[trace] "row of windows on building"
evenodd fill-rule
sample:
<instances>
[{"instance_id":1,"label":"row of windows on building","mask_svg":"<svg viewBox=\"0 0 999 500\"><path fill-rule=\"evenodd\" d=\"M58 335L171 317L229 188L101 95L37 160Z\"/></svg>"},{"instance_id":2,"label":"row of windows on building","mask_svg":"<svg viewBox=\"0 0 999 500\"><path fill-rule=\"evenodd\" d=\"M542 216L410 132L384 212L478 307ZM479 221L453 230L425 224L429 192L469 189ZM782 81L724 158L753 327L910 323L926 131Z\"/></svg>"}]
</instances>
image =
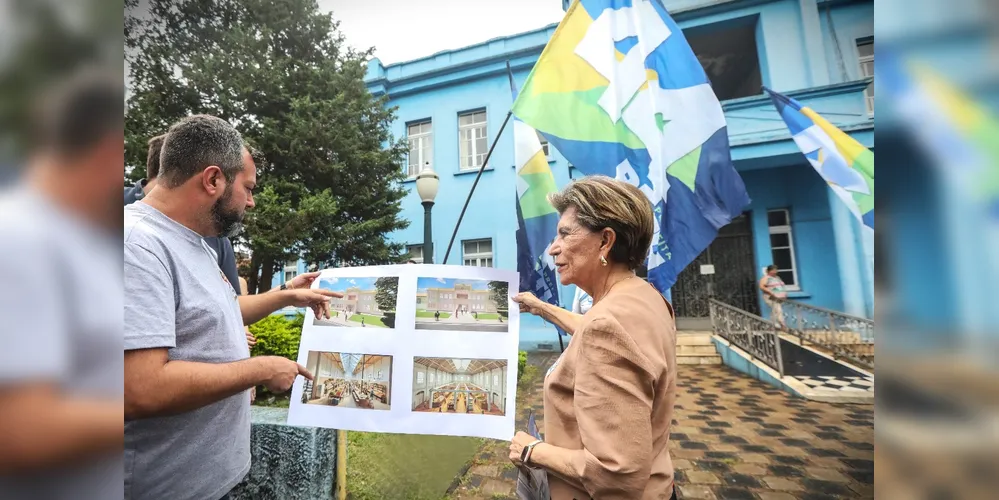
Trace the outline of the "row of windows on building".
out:
<instances>
[{"instance_id":1,"label":"row of windows on building","mask_svg":"<svg viewBox=\"0 0 999 500\"><path fill-rule=\"evenodd\" d=\"M459 171L477 170L482 166L488 151L487 118L486 110L458 114L459 164ZM425 167L433 167L433 124L431 119L408 123L407 128L407 134L409 145L409 151L407 173L411 177L416 175ZM546 157L551 159L549 143L542 135L538 134Z\"/></svg>"},{"instance_id":2,"label":"row of windows on building","mask_svg":"<svg viewBox=\"0 0 999 500\"><path fill-rule=\"evenodd\" d=\"M772 261L778 268L778 274L790 290L800 290L800 284L798 279L790 213L788 209L776 209L768 211L768 228L771 250ZM478 239L462 241L463 255L463 265L477 267L494 267L493 247L491 239ZM423 244L406 246L411 259L417 263L424 263ZM297 261L289 261L284 270L285 274L284 280L292 280L297 274ZM453 299L453 294L442 294L439 299ZM372 301L374 296L364 296L361 301Z\"/></svg>"},{"instance_id":3,"label":"row of windows on building","mask_svg":"<svg viewBox=\"0 0 999 500\"><path fill-rule=\"evenodd\" d=\"M463 266L486 267L494 267L493 260L492 239L478 239L476 240L466 240L462 242L463 258ZM420 264L424 263L423 244L417 245L408 245L407 250L412 260Z\"/></svg>"},{"instance_id":4,"label":"row of windows on building","mask_svg":"<svg viewBox=\"0 0 999 500\"><path fill-rule=\"evenodd\" d=\"M800 289L797 273L790 214L789 209L774 209L768 211L768 228L771 250L772 263L778 266L778 273L789 289L796 290ZM463 255L463 262L465 266L483 267L494 267L492 239L480 239L462 241ZM419 245L409 245L407 249L415 263L423 263L423 244ZM450 294L442 294L441 299L451 299Z\"/></svg>"},{"instance_id":5,"label":"row of windows on building","mask_svg":"<svg viewBox=\"0 0 999 500\"><path fill-rule=\"evenodd\" d=\"M790 290L799 290L800 286L797 273L790 213L788 209L775 209L768 211L768 228L771 250L771 257L773 262L778 268L778 274ZM464 266L487 267L493 267L493 252L491 239L462 241ZM423 263L423 245L409 245L407 248L413 260L418 263ZM443 296L442 299L452 298Z\"/></svg>"},{"instance_id":6,"label":"row of windows on building","mask_svg":"<svg viewBox=\"0 0 999 500\"><path fill-rule=\"evenodd\" d=\"M484 384L489 382L489 377L485 374L478 374L474 376L453 375L449 377L442 374L441 381L452 382L470 382L478 384ZM416 384L424 384L426 379L426 374L418 370ZM500 381L499 375L493 374L492 378L494 386L499 385ZM436 382L435 372L430 372L429 377L430 382Z\"/></svg>"},{"instance_id":7,"label":"row of windows on building","mask_svg":"<svg viewBox=\"0 0 999 500\"><path fill-rule=\"evenodd\" d=\"M478 304L474 303L468 304L458 304L450 302L440 302L430 301L428 304L428 309L433 310L441 310L448 311L453 310L460 305L461 305L464 311L485 311L496 310L493 308L489 308L484 304Z\"/></svg>"}]
</instances>

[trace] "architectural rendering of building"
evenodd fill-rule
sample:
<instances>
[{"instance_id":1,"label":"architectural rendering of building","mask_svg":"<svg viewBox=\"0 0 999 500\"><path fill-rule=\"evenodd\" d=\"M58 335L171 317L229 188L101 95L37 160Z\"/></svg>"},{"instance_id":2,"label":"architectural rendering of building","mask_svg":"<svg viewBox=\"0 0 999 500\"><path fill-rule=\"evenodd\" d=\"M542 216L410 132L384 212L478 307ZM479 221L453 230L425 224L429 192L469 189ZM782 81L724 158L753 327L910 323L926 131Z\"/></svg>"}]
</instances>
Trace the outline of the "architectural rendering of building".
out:
<instances>
[{"instance_id":1,"label":"architectural rendering of building","mask_svg":"<svg viewBox=\"0 0 999 500\"><path fill-rule=\"evenodd\" d=\"M498 309L495 303L490 297L490 290L473 290L470 285L462 284L457 284L452 288L427 288L425 307L421 307L418 297L417 310L439 311L482 312L495 313Z\"/></svg>"},{"instance_id":2,"label":"architectural rendering of building","mask_svg":"<svg viewBox=\"0 0 999 500\"><path fill-rule=\"evenodd\" d=\"M344 290L344 297L331 299L331 309L351 314L358 313L377 315L382 313L377 304L375 297L377 290L373 289L367 290L362 290L357 287L352 287Z\"/></svg>"}]
</instances>

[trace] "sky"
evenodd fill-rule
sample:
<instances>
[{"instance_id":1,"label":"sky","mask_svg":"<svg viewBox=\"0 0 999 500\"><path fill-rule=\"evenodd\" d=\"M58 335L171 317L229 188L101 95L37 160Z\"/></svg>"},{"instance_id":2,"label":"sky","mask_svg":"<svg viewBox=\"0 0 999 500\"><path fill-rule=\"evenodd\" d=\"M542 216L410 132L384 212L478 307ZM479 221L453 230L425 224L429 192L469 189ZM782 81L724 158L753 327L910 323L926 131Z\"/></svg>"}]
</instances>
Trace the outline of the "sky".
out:
<instances>
[{"instance_id":1,"label":"sky","mask_svg":"<svg viewBox=\"0 0 999 500\"><path fill-rule=\"evenodd\" d=\"M320 278L320 288L328 290L342 292L351 287L357 287L362 290L371 290L376 288L375 285L377 278Z\"/></svg>"},{"instance_id":2,"label":"sky","mask_svg":"<svg viewBox=\"0 0 999 500\"><path fill-rule=\"evenodd\" d=\"M363 2L356 0L318 0L321 9L333 12L335 19L341 22L340 28L350 45L357 49L376 48L375 55L386 65L424 57L445 50L454 49L486 41L493 38L511 35L543 27L560 21L564 14L561 0L369 0Z\"/></svg>"},{"instance_id":3,"label":"sky","mask_svg":"<svg viewBox=\"0 0 999 500\"><path fill-rule=\"evenodd\" d=\"M453 288L456 283L472 285L472 290L488 290L489 280L469 280L440 278L418 278L418 292L425 292L428 287L433 288Z\"/></svg>"}]
</instances>

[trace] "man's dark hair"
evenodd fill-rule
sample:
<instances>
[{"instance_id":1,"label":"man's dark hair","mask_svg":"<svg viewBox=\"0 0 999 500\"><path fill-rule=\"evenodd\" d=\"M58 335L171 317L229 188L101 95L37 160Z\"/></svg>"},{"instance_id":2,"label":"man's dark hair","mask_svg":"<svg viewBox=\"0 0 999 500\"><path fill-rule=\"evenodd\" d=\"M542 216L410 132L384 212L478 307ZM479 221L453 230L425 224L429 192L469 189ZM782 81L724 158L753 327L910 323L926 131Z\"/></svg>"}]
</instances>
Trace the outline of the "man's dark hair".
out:
<instances>
[{"instance_id":1,"label":"man's dark hair","mask_svg":"<svg viewBox=\"0 0 999 500\"><path fill-rule=\"evenodd\" d=\"M766 269L767 272L773 271L778 269L776 265L772 264L770 265L768 265Z\"/></svg>"},{"instance_id":2,"label":"man's dark hair","mask_svg":"<svg viewBox=\"0 0 999 500\"><path fill-rule=\"evenodd\" d=\"M160 167L159 176L168 187L177 187L210 166L218 166L228 182L232 182L235 176L243 169L242 154L244 148L242 136L231 124L219 118L208 115L195 115L183 119L171 126L164 139L160 156Z\"/></svg>"},{"instance_id":3,"label":"man's dark hair","mask_svg":"<svg viewBox=\"0 0 999 500\"><path fill-rule=\"evenodd\" d=\"M57 155L66 157L86 152L111 134L124 133L124 105L125 87L120 77L116 78L103 71L94 69L80 71L68 80L44 93L37 105L32 125L32 146L37 149L47 150Z\"/></svg>"},{"instance_id":4,"label":"man's dark hair","mask_svg":"<svg viewBox=\"0 0 999 500\"><path fill-rule=\"evenodd\" d=\"M160 156L163 144L166 134L162 134L151 139L148 142L149 150L148 148L146 167L146 178L149 180L153 180L159 175L160 169Z\"/></svg>"}]
</instances>

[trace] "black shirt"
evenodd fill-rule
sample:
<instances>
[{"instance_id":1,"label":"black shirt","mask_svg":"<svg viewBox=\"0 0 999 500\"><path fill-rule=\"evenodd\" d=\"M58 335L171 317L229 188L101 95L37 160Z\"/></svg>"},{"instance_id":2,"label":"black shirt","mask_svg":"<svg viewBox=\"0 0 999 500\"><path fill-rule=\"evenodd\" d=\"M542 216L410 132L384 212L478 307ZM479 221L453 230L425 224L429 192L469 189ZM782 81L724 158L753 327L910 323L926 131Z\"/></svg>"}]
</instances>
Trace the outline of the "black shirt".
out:
<instances>
[{"instance_id":1,"label":"black shirt","mask_svg":"<svg viewBox=\"0 0 999 500\"><path fill-rule=\"evenodd\" d=\"M218 265L232 286L237 295L241 295L241 289L238 277L238 271L233 248L231 242L228 238L210 237L203 238L209 246L215 250L218 257ZM147 184L148 180L143 180L136 182L133 186L124 188L124 206L129 205L144 198L145 194L142 188Z\"/></svg>"}]
</instances>

